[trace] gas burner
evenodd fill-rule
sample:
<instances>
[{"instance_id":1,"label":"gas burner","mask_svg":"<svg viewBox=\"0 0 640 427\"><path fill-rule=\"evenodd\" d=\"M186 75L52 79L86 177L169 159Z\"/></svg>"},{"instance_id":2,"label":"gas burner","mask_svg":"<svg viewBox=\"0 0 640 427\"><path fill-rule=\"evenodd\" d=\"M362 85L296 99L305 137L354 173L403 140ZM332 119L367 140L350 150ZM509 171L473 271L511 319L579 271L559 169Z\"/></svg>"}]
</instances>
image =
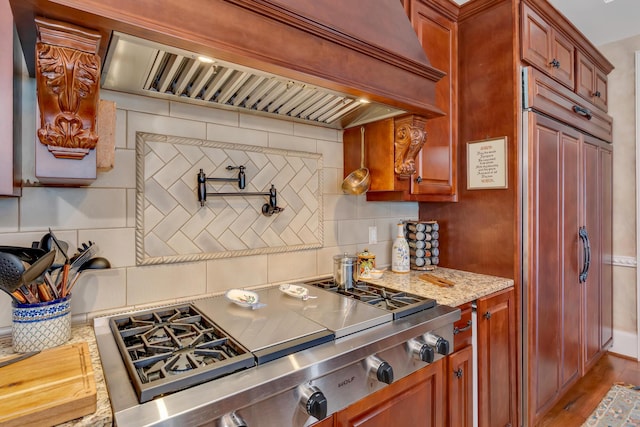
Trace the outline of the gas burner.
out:
<instances>
[{"instance_id":1,"label":"gas burner","mask_svg":"<svg viewBox=\"0 0 640 427\"><path fill-rule=\"evenodd\" d=\"M141 403L160 395L216 378L236 371L255 366L254 356L190 304L111 318L110 326L137 392Z\"/></svg>"},{"instance_id":2,"label":"gas burner","mask_svg":"<svg viewBox=\"0 0 640 427\"><path fill-rule=\"evenodd\" d=\"M436 305L436 301L433 299L401 291L396 290L382 286L364 282L359 282L349 289L343 289L337 286L332 278L326 278L313 281L305 282L305 284L314 286L349 297L376 307L392 312L394 319L401 318L420 311L432 308Z\"/></svg>"}]
</instances>

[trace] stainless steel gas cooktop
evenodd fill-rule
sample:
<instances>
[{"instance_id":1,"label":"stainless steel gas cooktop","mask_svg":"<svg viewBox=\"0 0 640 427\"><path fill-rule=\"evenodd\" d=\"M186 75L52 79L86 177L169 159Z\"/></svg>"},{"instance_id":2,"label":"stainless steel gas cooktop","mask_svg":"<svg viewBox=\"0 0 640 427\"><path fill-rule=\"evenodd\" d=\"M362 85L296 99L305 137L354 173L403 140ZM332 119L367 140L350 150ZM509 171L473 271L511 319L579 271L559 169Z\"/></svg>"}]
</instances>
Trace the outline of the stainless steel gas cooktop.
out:
<instances>
[{"instance_id":1,"label":"stainless steel gas cooktop","mask_svg":"<svg viewBox=\"0 0 640 427\"><path fill-rule=\"evenodd\" d=\"M263 305L257 309L238 306L223 296L210 297L186 303L94 319L95 332L116 425L199 425L212 422L216 425L280 426L285 425L308 426L353 402L430 363L436 363L448 353L453 334L453 322L460 318L459 309L438 305L432 300L382 287L360 284L346 292L334 289L332 278L304 283L306 298L298 298L273 286L255 291Z\"/></svg>"}]
</instances>

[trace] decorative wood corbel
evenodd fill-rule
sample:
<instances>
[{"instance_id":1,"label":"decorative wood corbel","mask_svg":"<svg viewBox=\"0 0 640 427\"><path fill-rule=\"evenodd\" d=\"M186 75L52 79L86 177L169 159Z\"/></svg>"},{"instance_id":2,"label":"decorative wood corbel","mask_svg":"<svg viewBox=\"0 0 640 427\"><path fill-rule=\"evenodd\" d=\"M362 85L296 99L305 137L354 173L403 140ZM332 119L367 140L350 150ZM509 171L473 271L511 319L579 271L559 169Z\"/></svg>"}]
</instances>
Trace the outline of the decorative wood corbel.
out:
<instances>
[{"instance_id":1,"label":"decorative wood corbel","mask_svg":"<svg viewBox=\"0 0 640 427\"><path fill-rule=\"evenodd\" d=\"M99 33L64 23L37 17L35 21L39 39L36 44L36 78L38 106L40 111L40 127L37 132L38 139L57 158L82 160L97 145L96 118L99 98L100 58L97 54L101 37Z\"/></svg>"},{"instance_id":2,"label":"decorative wood corbel","mask_svg":"<svg viewBox=\"0 0 640 427\"><path fill-rule=\"evenodd\" d=\"M394 167L396 175L400 178L409 178L412 174L416 173L415 164L415 158L423 146L426 140L426 118L418 115L409 115L399 117L394 120L395 133L394 150Z\"/></svg>"}]
</instances>

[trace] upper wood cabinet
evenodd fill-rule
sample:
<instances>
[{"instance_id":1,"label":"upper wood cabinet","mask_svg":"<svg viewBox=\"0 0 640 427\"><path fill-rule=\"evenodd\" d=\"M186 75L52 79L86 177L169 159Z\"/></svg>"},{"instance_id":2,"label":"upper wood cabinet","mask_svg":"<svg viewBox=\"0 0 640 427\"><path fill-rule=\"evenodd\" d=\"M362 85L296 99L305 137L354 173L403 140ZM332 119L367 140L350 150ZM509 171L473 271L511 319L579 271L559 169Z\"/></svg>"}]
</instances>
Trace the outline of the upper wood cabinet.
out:
<instances>
[{"instance_id":1,"label":"upper wood cabinet","mask_svg":"<svg viewBox=\"0 0 640 427\"><path fill-rule=\"evenodd\" d=\"M569 40L555 29L552 25L543 19L527 5L523 2L522 7L522 56L524 60L539 68L561 83L573 90L575 81L574 63L575 59L575 48Z\"/></svg>"},{"instance_id":2,"label":"upper wood cabinet","mask_svg":"<svg viewBox=\"0 0 640 427\"><path fill-rule=\"evenodd\" d=\"M594 62L581 52L577 50L576 71L576 93L600 108L606 112L608 109L607 75L596 66Z\"/></svg>"},{"instance_id":3,"label":"upper wood cabinet","mask_svg":"<svg viewBox=\"0 0 640 427\"><path fill-rule=\"evenodd\" d=\"M429 196L419 198L426 201L433 200L454 201L457 191L457 172L456 167L457 157L458 121L457 103L458 89L457 80L458 72L457 49L457 10L450 10L450 2L434 1L412 0L410 4L410 19L425 52L433 66L448 73L436 85L436 106L444 112L444 116L428 120L426 126L426 142L417 158L417 173L411 182L411 191L412 195Z\"/></svg>"},{"instance_id":4,"label":"upper wood cabinet","mask_svg":"<svg viewBox=\"0 0 640 427\"><path fill-rule=\"evenodd\" d=\"M521 4L521 36L522 60L539 69L603 111L607 113L608 103L607 76L613 67L603 56L589 45L578 31L554 10L545 3L538 0L530 0Z\"/></svg>"},{"instance_id":5,"label":"upper wood cabinet","mask_svg":"<svg viewBox=\"0 0 640 427\"><path fill-rule=\"evenodd\" d=\"M447 73L436 84L435 105L445 114L440 117L430 118L421 123L419 116L412 115L408 124L405 116L387 119L365 125L365 163L371 174L371 185L366 197L370 201L457 201L457 150L458 126L457 99L458 95L457 28L456 22L458 7L448 0L404 0L403 4L421 44L432 66ZM344 176L360 167L360 127L344 130ZM411 134L411 146L406 154L397 152L404 149L408 129L412 132L424 131L425 135L419 152L412 152L418 138ZM397 168L400 163L406 164L404 170ZM410 174L405 173L410 167L414 170Z\"/></svg>"}]
</instances>

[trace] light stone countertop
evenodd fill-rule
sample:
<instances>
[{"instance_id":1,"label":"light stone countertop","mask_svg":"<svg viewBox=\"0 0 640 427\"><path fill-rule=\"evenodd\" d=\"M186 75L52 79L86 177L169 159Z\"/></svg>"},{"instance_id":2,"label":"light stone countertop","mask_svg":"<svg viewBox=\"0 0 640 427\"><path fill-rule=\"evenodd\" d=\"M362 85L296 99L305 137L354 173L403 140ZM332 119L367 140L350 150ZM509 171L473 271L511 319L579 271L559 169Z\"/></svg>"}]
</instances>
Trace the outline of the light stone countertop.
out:
<instances>
[{"instance_id":1,"label":"light stone countertop","mask_svg":"<svg viewBox=\"0 0 640 427\"><path fill-rule=\"evenodd\" d=\"M110 401L105 381L93 327L92 325L72 325L72 338L64 345L69 344L87 342L94 372L96 388L97 407L96 411L92 414L63 423L58 426L73 427L87 426L96 427L113 425L113 418ZM12 339L11 335L0 336L0 358L14 354L12 347Z\"/></svg>"},{"instance_id":2,"label":"light stone countertop","mask_svg":"<svg viewBox=\"0 0 640 427\"><path fill-rule=\"evenodd\" d=\"M515 285L512 279L438 267L432 271L420 271L412 270L407 274L396 273L386 270L381 279L360 279L374 284L383 285L390 288L434 299L440 304L456 307ZM454 286L446 288L438 286L428 281L423 280L418 277L425 273L454 282Z\"/></svg>"}]
</instances>

